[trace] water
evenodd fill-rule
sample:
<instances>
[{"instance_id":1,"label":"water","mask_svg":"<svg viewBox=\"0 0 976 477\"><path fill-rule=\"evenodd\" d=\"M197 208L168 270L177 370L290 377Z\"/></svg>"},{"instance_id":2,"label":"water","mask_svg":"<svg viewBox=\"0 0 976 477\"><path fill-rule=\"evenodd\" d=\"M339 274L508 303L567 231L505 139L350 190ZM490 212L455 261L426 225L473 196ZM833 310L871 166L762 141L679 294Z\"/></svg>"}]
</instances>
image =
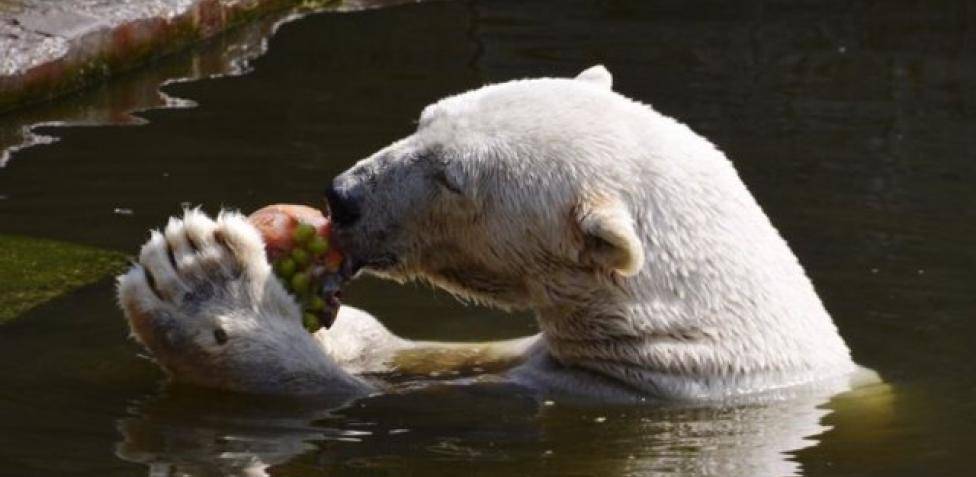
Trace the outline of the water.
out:
<instances>
[{"instance_id":1,"label":"water","mask_svg":"<svg viewBox=\"0 0 976 477\"><path fill-rule=\"evenodd\" d=\"M129 340L108 279L59 299L0 329L0 475L211 475L257 473L268 464L273 475L632 475L971 475L976 421L976 363L971 357L976 331L976 89L976 9L964 2L807 2L686 5L682 2L485 2L419 4L361 13L315 15L281 27L249 74L167 86L167 95L197 102L197 108L146 111L143 126L46 128L59 142L18 151L0 174L0 231L73 241L133 252L147 233L186 203L251 209L274 200L316 203L327 180L352 162L412 130L421 107L437 98L488 82L535 75L570 75L601 61L615 74L615 88L686 122L730 154L745 181L802 260L859 363L879 370L889 385L815 402L733 408L539 406L511 389L441 390L425 394L371 398L343 408L164 387L159 373ZM398 334L421 339L479 339L519 336L533 331L532 318L457 305L446 295L364 279L349 290L349 301L377 314ZM180 72L228 46L219 42L115 82L94 93L110 99L129 83L149 97L166 64Z\"/></svg>"}]
</instances>

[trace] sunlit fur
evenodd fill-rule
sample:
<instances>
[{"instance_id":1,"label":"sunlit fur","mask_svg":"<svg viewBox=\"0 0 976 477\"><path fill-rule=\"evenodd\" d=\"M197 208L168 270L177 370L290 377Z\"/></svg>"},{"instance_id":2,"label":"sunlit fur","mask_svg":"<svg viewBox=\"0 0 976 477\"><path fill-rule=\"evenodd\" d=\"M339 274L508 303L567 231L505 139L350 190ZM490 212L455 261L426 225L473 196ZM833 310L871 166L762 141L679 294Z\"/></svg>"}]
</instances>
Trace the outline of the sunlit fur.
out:
<instances>
[{"instance_id":1,"label":"sunlit fur","mask_svg":"<svg viewBox=\"0 0 976 477\"><path fill-rule=\"evenodd\" d=\"M135 339L145 346L164 370L176 380L202 386L263 393L359 393L370 387L339 369L338 365L326 355L321 344L302 328L299 307L272 275L259 234L239 213L222 213L215 221L196 210L190 210L180 219L172 218L163 232L153 231L132 268L118 279L119 301L126 314ZM227 340L221 344L214 333L223 333Z\"/></svg>"},{"instance_id":2,"label":"sunlit fur","mask_svg":"<svg viewBox=\"0 0 976 477\"><path fill-rule=\"evenodd\" d=\"M338 186L364 198L361 221L342 232L353 251L367 262L376 257L395 257L393 266L375 266L381 275L399 280L420 278L466 299L510 309L529 308L537 312L545 354L563 366L587 370L637 391L657 395L696 398L722 397L840 377L856 369L848 350L793 253L744 186L730 161L712 144L677 121L612 91L609 72L596 66L574 79L543 78L497 84L444 99L424 109L416 132L359 163L337 180Z\"/></svg>"},{"instance_id":3,"label":"sunlit fur","mask_svg":"<svg viewBox=\"0 0 976 477\"><path fill-rule=\"evenodd\" d=\"M352 259L366 264L369 272L400 281L423 280L467 300L507 309L532 309L542 334L521 340L480 346L476 352L463 345L413 342L393 336L368 314L344 307L334 328L310 338L301 327L298 307L271 276L256 232L239 215L224 213L214 222L194 210L150 238L133 270L119 279L119 297L135 335L176 380L245 391L305 394L338 389L355 395L384 387L356 376L406 367L437 368L415 357L464 363L469 355L510 367L500 377L534 389L541 395L559 394L601 400L687 399L703 401L786 395L803 388L837 391L847 388L857 366L796 258L745 187L729 160L709 142L678 122L612 91L610 73L595 66L574 79L543 78L496 84L439 101L423 110L416 132L355 165L335 180L340 193L361 199L361 220L336 229L336 238ZM215 325L226 329L229 343L219 346L212 342Z\"/></svg>"}]
</instances>

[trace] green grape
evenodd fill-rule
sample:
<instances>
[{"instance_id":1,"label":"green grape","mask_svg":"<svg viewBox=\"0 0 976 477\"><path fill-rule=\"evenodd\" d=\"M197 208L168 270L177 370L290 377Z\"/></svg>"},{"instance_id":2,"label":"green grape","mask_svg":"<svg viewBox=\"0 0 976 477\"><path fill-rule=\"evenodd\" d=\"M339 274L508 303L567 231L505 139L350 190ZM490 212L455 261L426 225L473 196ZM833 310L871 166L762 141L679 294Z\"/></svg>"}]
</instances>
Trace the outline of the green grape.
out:
<instances>
[{"instance_id":1,"label":"green grape","mask_svg":"<svg viewBox=\"0 0 976 477\"><path fill-rule=\"evenodd\" d=\"M309 332L313 333L318 330L321 326L318 319L315 315L311 313L305 312L302 319L303 325Z\"/></svg>"},{"instance_id":2,"label":"green grape","mask_svg":"<svg viewBox=\"0 0 976 477\"><path fill-rule=\"evenodd\" d=\"M326 306L326 302L322 298L317 295L313 295L308 302L307 308L312 311L320 311L324 310Z\"/></svg>"},{"instance_id":3,"label":"green grape","mask_svg":"<svg viewBox=\"0 0 976 477\"><path fill-rule=\"evenodd\" d=\"M328 251L329 245L328 240L320 236L315 236L310 242L306 248L315 256L319 256L323 254Z\"/></svg>"},{"instance_id":4,"label":"green grape","mask_svg":"<svg viewBox=\"0 0 976 477\"><path fill-rule=\"evenodd\" d=\"M293 241L300 244L304 244L315 235L315 228L311 225L304 223L300 223L295 229L292 236Z\"/></svg>"},{"instance_id":5,"label":"green grape","mask_svg":"<svg viewBox=\"0 0 976 477\"><path fill-rule=\"evenodd\" d=\"M291 258L297 266L303 268L307 266L310 260L309 254L305 250L298 248L291 251Z\"/></svg>"},{"instance_id":6,"label":"green grape","mask_svg":"<svg viewBox=\"0 0 976 477\"><path fill-rule=\"evenodd\" d=\"M275 261L274 268L277 274L281 277L286 279L291 277L295 273L296 269L296 265L295 261L290 258L286 258Z\"/></svg>"},{"instance_id":7,"label":"green grape","mask_svg":"<svg viewBox=\"0 0 976 477\"><path fill-rule=\"evenodd\" d=\"M290 282L291 288L296 294L300 295L304 295L308 291L310 283L310 278L308 274L300 272L292 276Z\"/></svg>"}]
</instances>

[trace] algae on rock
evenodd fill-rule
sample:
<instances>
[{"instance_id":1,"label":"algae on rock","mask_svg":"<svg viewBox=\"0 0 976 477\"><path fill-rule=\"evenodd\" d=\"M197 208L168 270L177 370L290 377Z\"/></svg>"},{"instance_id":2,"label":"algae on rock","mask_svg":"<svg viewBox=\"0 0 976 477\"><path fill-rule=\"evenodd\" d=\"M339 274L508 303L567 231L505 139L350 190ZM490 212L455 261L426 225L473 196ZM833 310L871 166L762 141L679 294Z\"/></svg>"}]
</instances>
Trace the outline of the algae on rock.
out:
<instances>
[{"instance_id":1,"label":"algae on rock","mask_svg":"<svg viewBox=\"0 0 976 477\"><path fill-rule=\"evenodd\" d=\"M86 246L36 238L4 235L0 235L0 324L17 317L32 308L62 294L95 281L111 273L121 271L125 262L125 256L121 253Z\"/></svg>"}]
</instances>

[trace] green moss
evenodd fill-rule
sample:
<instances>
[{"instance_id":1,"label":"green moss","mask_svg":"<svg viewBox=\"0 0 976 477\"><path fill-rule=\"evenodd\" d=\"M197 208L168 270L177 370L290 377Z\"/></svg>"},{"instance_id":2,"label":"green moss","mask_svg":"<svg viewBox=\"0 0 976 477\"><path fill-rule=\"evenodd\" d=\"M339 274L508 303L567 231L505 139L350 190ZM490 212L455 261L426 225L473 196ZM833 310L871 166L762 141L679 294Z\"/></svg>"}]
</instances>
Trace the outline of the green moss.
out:
<instances>
[{"instance_id":1,"label":"green moss","mask_svg":"<svg viewBox=\"0 0 976 477\"><path fill-rule=\"evenodd\" d=\"M24 237L0 235L0 324L16 317L33 307L55 297L105 276L122 270L126 257L121 253L68 243Z\"/></svg>"}]
</instances>

